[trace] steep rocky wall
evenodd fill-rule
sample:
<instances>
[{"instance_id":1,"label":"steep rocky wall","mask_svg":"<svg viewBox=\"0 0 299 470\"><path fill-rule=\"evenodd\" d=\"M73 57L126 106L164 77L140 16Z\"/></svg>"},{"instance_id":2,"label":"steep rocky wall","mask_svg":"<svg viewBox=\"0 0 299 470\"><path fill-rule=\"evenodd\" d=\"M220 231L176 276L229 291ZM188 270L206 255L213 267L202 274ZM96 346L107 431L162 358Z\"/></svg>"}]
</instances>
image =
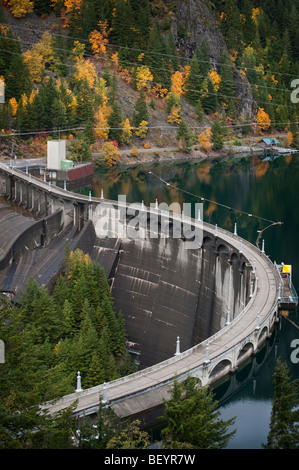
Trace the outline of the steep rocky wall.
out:
<instances>
[{"instance_id":1,"label":"steep rocky wall","mask_svg":"<svg viewBox=\"0 0 299 470\"><path fill-rule=\"evenodd\" d=\"M173 17L172 26L173 31L180 53L191 59L195 51L202 41L206 41L209 51L209 55L211 63L219 72L219 63L221 55L225 52L228 52L224 38L216 23L216 19L213 10L208 8L205 2L201 0L177 0L176 4L175 13ZM234 68L234 78L236 85L236 96L239 106L238 111L240 115L246 116L247 114L251 117L253 113L253 99L251 87L247 79L244 75L240 74L238 70ZM178 31L180 24L185 29L186 33L184 37L180 37Z\"/></svg>"}]
</instances>

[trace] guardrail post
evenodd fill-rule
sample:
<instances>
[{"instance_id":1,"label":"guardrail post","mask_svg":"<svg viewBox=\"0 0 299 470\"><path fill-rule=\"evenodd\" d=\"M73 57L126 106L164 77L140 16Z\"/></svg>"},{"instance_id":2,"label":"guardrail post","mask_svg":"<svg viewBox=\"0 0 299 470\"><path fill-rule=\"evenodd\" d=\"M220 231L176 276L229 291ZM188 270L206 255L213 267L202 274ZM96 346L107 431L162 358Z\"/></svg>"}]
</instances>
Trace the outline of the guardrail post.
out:
<instances>
[{"instance_id":1,"label":"guardrail post","mask_svg":"<svg viewBox=\"0 0 299 470\"><path fill-rule=\"evenodd\" d=\"M80 371L78 371L77 376L77 387L75 391L78 392L80 392L84 390L81 387L81 380Z\"/></svg>"},{"instance_id":2,"label":"guardrail post","mask_svg":"<svg viewBox=\"0 0 299 470\"><path fill-rule=\"evenodd\" d=\"M180 355L180 338L178 335L176 343L176 349L175 356Z\"/></svg>"}]
</instances>

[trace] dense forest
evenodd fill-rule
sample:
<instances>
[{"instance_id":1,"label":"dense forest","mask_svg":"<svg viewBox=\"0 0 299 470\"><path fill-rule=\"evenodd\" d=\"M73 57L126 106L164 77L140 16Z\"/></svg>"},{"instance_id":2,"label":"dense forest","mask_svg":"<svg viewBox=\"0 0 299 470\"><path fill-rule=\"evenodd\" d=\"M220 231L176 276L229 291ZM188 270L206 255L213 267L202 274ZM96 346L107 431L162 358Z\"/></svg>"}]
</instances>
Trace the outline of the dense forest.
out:
<instances>
[{"instance_id":1,"label":"dense forest","mask_svg":"<svg viewBox=\"0 0 299 470\"><path fill-rule=\"evenodd\" d=\"M111 156L111 149L123 145L144 145L144 140L158 124L153 119L150 111L157 109L167 112L166 124L177 129L176 140L187 139L192 134L190 143L199 141L205 149L205 140L211 138L211 134L197 131L201 124L206 131L219 118L230 130L245 134L257 129L251 122L256 122L260 131L289 131L289 144L297 146L297 109L291 98L292 82L298 75L298 38L299 2L276 0L217 0L213 1L159 0L5 0L0 17L0 76L5 85L5 103L0 105L0 124L3 135L18 131L24 141L37 138L37 132L45 131L44 139L55 138L63 132L70 145L70 159L90 158L92 146L103 147ZM225 38L226 49L221 52L219 62L212 61L208 44L205 39L196 45L191 56L181 53L179 45L191 36L186 24L175 21L178 9L186 4L191 8L195 3L202 4L215 20L215 26ZM43 32L39 42L19 39L30 32L25 26L8 26L7 11L16 19L33 16L44 18L52 14L56 19L50 30ZM236 89L241 86L240 75L250 83L253 99L250 103L250 113L240 114L240 99L236 95ZM185 121L185 104L192 106L197 129L189 128ZM135 92L134 104L124 94L124 87L128 87ZM118 161L120 155L114 155L106 162L112 164ZM203 28L202 19L198 18L198 29Z\"/></svg>"},{"instance_id":2,"label":"dense forest","mask_svg":"<svg viewBox=\"0 0 299 470\"><path fill-rule=\"evenodd\" d=\"M1 299L0 336L5 345L5 363L1 364L0 383L0 448L13 445L26 446L26 433L32 430L39 421L37 410L40 404L75 391L77 371L81 372L83 388L88 388L109 381L137 370L127 351L124 319L121 312L116 313L108 283L103 269L91 261L90 257L79 250L69 253L66 247L64 267L51 293L44 287L40 287L34 279L30 280L19 304L12 303L9 299ZM23 429L25 430L24 441L16 442L16 433Z\"/></svg>"},{"instance_id":3,"label":"dense forest","mask_svg":"<svg viewBox=\"0 0 299 470\"><path fill-rule=\"evenodd\" d=\"M168 127L172 129L171 135L186 151L196 142L204 151L221 148L224 134L239 140L251 133L285 132L288 144L299 148L298 125L298 108L291 98L293 80L299 78L299 0L13 0L4 0L0 7L0 84L4 85L4 96L0 96L0 143L14 141L16 154L20 157L26 145L38 157L48 139L62 137L67 140L69 157L74 160L91 159L93 149L102 151L103 159L99 158L95 163L113 165L120 160L119 148L149 146L163 147L164 140L153 131L158 127L166 136ZM70 253L66 250L64 267L52 293L31 279L18 305L1 298L0 337L5 343L6 358L0 372L0 448L19 447L71 447L72 423L69 409L56 420L48 420L37 413L39 404L75 391L77 370L81 372L83 389L123 376L136 370L127 352L124 320L121 312L116 312L104 271L80 251ZM195 4L201 5L208 16L196 18L196 28L203 30L212 17L225 45L219 53L219 61L213 57L208 39L191 44L192 35L187 23L178 20L179 8L190 8L190 18ZM250 110L243 114L238 90L247 84L252 92L247 98ZM36 25L36 36L23 20L28 18ZM52 17L51 28L42 28L44 18Z\"/></svg>"}]
</instances>

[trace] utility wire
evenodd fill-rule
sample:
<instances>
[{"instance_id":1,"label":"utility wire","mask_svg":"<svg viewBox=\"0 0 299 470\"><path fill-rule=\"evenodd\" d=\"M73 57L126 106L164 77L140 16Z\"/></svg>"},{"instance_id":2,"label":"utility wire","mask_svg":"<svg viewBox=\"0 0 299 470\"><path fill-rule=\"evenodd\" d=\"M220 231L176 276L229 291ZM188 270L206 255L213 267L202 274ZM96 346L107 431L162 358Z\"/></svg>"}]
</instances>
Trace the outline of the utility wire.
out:
<instances>
[{"instance_id":1,"label":"utility wire","mask_svg":"<svg viewBox=\"0 0 299 470\"><path fill-rule=\"evenodd\" d=\"M183 189L173 184L168 182L159 176L154 173L153 171L149 170L148 173L164 184L168 187L171 187L182 193L188 194L188 195L206 202L212 203L228 210L240 213L249 217L252 217L258 219L262 221L271 223L271 225L279 225L284 223L282 222L276 222L272 220L246 212L218 202L214 200L211 200L203 196L200 196L193 193L189 191Z\"/></svg>"},{"instance_id":2,"label":"utility wire","mask_svg":"<svg viewBox=\"0 0 299 470\"><path fill-rule=\"evenodd\" d=\"M12 131L9 133L1 134L0 132L0 137L12 137L26 135L43 134L47 134L60 132L60 133L77 130L84 131L85 126L78 126L80 127L64 128L55 128L40 130L35 130L20 132L22 131ZM130 126L130 130L153 129L161 129L159 130L168 129L176 130L179 128L176 126L156 126L136 127ZM256 122L246 124L235 124L221 126L224 128L231 128L235 127L238 128L246 126L258 125L260 124ZM95 126L91 128L94 130L123 130L128 128L122 127L99 127ZM190 129L197 129L204 130L209 129L212 127L207 125L208 126L190 126ZM287 125L290 123L275 123L278 125ZM266 122L262 124L271 124L270 122ZM296 123L299 124L299 122Z\"/></svg>"},{"instance_id":3,"label":"utility wire","mask_svg":"<svg viewBox=\"0 0 299 470\"><path fill-rule=\"evenodd\" d=\"M188 88L188 91L197 93L199 96L204 95L209 95L218 97L226 98L238 101L241 99L235 96L225 95L220 93L202 92L201 91ZM285 104L269 102L266 102L258 100L258 104L264 104L268 106L274 106L279 107L281 106L287 108L294 109L294 105L290 106ZM31 56L31 59L36 59L42 61L46 63L48 59L42 58L39 56ZM169 84L162 84L158 82L151 81L151 83L155 85L159 85L163 87L169 87ZM8 53L17 55L21 55L23 54L11 51L7 51L1 48L0 50ZM251 102L255 99L247 98L242 97L242 101L247 101ZM76 65L66 64L62 64L71 68L76 68ZM97 64L93 64L96 70L97 70L99 66ZM109 58L103 59L111 61L113 60ZM162 70L169 72L168 70L164 69Z\"/></svg>"},{"instance_id":4,"label":"utility wire","mask_svg":"<svg viewBox=\"0 0 299 470\"><path fill-rule=\"evenodd\" d=\"M263 88L267 90L283 91L284 92L289 91L285 88L280 88L272 86L256 84L257 88ZM84 53L84 57L90 58L94 59L98 57L101 60L107 61L111 61L111 58L107 58L102 55L97 55ZM146 65L148 69L164 72L169 72L169 69L167 69L150 65ZM73 52L71 50L55 47L51 46L51 50L63 52L70 54ZM196 74L189 72L188 76L197 77L202 79L206 78L206 75ZM243 85L243 82L239 80L227 80L227 83ZM119 60L119 63L125 65L132 66L132 62L124 60ZM3 36L1 39L19 42L19 39L11 38ZM24 41L25 43L33 46L39 44L32 42L28 41ZM217 63L221 66L226 66L232 68L236 65L231 65L219 63ZM257 70L253 68L248 67L244 67L245 70L253 70L257 73ZM65 63L63 65L71 68L75 67L74 65ZM13 51L7 51L1 48L0 50L9 53L17 53ZM36 59L47 61L41 57L33 56ZM212 66L211 62L206 62L211 66ZM297 77L294 75L290 75L294 78ZM104 47L107 47L106 43ZM132 48L126 48L130 50ZM170 57L176 57L175 55ZM56 59L57 62L60 59ZM140 63L140 66L144 65ZM51 35L53 33L48 33Z\"/></svg>"},{"instance_id":5,"label":"utility wire","mask_svg":"<svg viewBox=\"0 0 299 470\"><path fill-rule=\"evenodd\" d=\"M179 57L176 55L163 53L141 49L129 47L130 46L123 46L109 43L105 45L107 47L123 49L129 50L142 53L160 56L168 58L174 58L177 60L185 60L191 62L193 58L183 57L185 56ZM68 39L77 40L81 42L90 43L88 39L81 38L67 35L63 35L59 33L49 33L55 36L62 37ZM266 72L278 75L294 77L294 75L287 73L268 70ZM237 69L242 70L246 69L247 70L251 70L255 71L257 70L253 67L238 66L234 65ZM27 30L32 32L32 28L26 28L18 25L14 25L14 27L21 29ZM232 65L223 64L220 62L214 61L212 62L218 65L223 65L229 67ZM211 64L210 61L199 60L198 62ZM5 23L0 23L0 25L7 26ZM43 31L41 28L39 31Z\"/></svg>"}]
</instances>

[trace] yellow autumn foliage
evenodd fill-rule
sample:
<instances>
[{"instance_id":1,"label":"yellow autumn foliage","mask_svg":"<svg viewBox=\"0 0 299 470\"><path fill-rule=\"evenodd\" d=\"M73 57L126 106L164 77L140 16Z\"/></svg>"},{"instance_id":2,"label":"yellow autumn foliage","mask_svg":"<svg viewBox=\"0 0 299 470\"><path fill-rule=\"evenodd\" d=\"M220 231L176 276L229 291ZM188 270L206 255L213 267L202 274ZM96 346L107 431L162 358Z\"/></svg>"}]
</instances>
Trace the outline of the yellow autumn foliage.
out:
<instances>
[{"instance_id":1,"label":"yellow autumn foliage","mask_svg":"<svg viewBox=\"0 0 299 470\"><path fill-rule=\"evenodd\" d=\"M15 116L17 111L18 105L18 104L15 98L14 97L9 100L10 108L11 106L12 115Z\"/></svg>"},{"instance_id":2,"label":"yellow autumn foliage","mask_svg":"<svg viewBox=\"0 0 299 470\"><path fill-rule=\"evenodd\" d=\"M180 123L182 118L181 119L180 107L176 106L172 106L170 113L168 116L168 122L174 124L178 124Z\"/></svg>"},{"instance_id":3,"label":"yellow autumn foliage","mask_svg":"<svg viewBox=\"0 0 299 470\"><path fill-rule=\"evenodd\" d=\"M220 84L221 80L221 78L219 74L213 69L209 71L209 76L213 84L216 91L216 93L219 89Z\"/></svg>"},{"instance_id":4,"label":"yellow autumn foliage","mask_svg":"<svg viewBox=\"0 0 299 470\"><path fill-rule=\"evenodd\" d=\"M270 117L269 116L264 110L264 108L259 108L258 111L256 118L256 121L260 130L266 130L270 127L271 121Z\"/></svg>"},{"instance_id":5,"label":"yellow autumn foliage","mask_svg":"<svg viewBox=\"0 0 299 470\"><path fill-rule=\"evenodd\" d=\"M122 126L123 127L122 134L122 138L125 143L128 144L130 143L130 141L132 134L132 127L131 127L129 118L126 118L123 123Z\"/></svg>"},{"instance_id":6,"label":"yellow autumn foliage","mask_svg":"<svg viewBox=\"0 0 299 470\"><path fill-rule=\"evenodd\" d=\"M176 71L171 77L171 86L170 91L176 94L181 95L182 95L184 91L183 90L185 83L185 77L183 73L179 71Z\"/></svg>"},{"instance_id":7,"label":"yellow autumn foliage","mask_svg":"<svg viewBox=\"0 0 299 470\"><path fill-rule=\"evenodd\" d=\"M31 79L37 83L41 82L45 72L46 66L48 64L54 59L54 55L52 47L52 35L46 31L43 35L41 40L30 49L29 49L23 53L23 57L24 63L28 66Z\"/></svg>"},{"instance_id":8,"label":"yellow autumn foliage","mask_svg":"<svg viewBox=\"0 0 299 470\"><path fill-rule=\"evenodd\" d=\"M136 86L138 90L144 89L145 91L149 91L151 87L151 86L150 82L153 80L153 76L150 70L147 66L142 65L142 66L137 67L136 74Z\"/></svg>"},{"instance_id":9,"label":"yellow autumn foliage","mask_svg":"<svg viewBox=\"0 0 299 470\"><path fill-rule=\"evenodd\" d=\"M90 88L93 88L95 84L97 76L96 71L95 65L88 59L85 60L83 57L78 57L76 60L75 71L74 75L75 79L80 81L83 80L87 80L87 82Z\"/></svg>"},{"instance_id":10,"label":"yellow autumn foliage","mask_svg":"<svg viewBox=\"0 0 299 470\"><path fill-rule=\"evenodd\" d=\"M30 0L5 0L4 3L10 10L13 16L17 18L21 18L32 12L34 8L34 2Z\"/></svg>"},{"instance_id":11,"label":"yellow autumn foliage","mask_svg":"<svg viewBox=\"0 0 299 470\"><path fill-rule=\"evenodd\" d=\"M120 158L120 154L119 150L113 143L109 142L105 142L101 147L101 151L105 159L105 163L109 166L111 167L117 164Z\"/></svg>"},{"instance_id":12,"label":"yellow autumn foliage","mask_svg":"<svg viewBox=\"0 0 299 470\"><path fill-rule=\"evenodd\" d=\"M212 133L210 128L208 128L200 134L199 134L198 138L198 142L202 150L206 151L210 151L212 147L211 139Z\"/></svg>"},{"instance_id":13,"label":"yellow autumn foliage","mask_svg":"<svg viewBox=\"0 0 299 470\"><path fill-rule=\"evenodd\" d=\"M94 129L96 136L105 141L108 140L109 130L108 120L107 111L104 107L100 107L98 111L95 114L95 118L94 116L95 122L95 129Z\"/></svg>"},{"instance_id":14,"label":"yellow autumn foliage","mask_svg":"<svg viewBox=\"0 0 299 470\"><path fill-rule=\"evenodd\" d=\"M135 134L139 137L141 138L145 138L147 134L148 130L148 122L144 120L142 120L139 125L139 128L135 130Z\"/></svg>"}]
</instances>

